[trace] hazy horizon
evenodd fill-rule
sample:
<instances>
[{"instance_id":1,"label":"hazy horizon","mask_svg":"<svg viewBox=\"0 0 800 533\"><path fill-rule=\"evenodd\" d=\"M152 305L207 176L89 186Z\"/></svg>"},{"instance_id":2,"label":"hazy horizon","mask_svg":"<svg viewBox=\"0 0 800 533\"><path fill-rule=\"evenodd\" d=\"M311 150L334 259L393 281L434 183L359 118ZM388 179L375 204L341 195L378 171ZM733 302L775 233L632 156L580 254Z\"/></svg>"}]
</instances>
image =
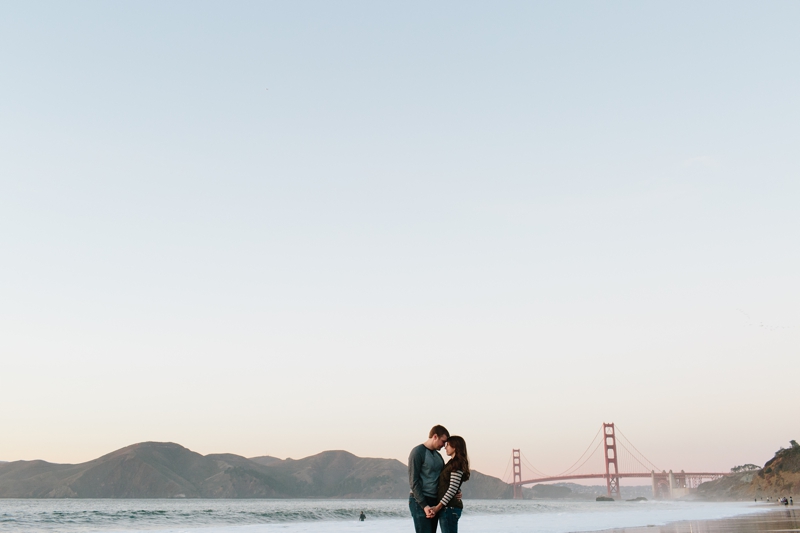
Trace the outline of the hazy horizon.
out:
<instances>
[{"instance_id":1,"label":"hazy horizon","mask_svg":"<svg viewBox=\"0 0 800 533\"><path fill-rule=\"evenodd\" d=\"M661 469L725 471L738 464L763 463L800 433L796 419L800 329L800 249L796 246L800 197L800 98L798 3L479 3L171 2L106 3L5 2L0 20L0 353L2 363L0 459L78 463L142 441L172 441L198 452L300 458L331 449L404 461L435 423L465 437L475 469L500 477L514 447L545 472L562 472L582 453L602 422L613 422Z\"/></svg>"}]
</instances>

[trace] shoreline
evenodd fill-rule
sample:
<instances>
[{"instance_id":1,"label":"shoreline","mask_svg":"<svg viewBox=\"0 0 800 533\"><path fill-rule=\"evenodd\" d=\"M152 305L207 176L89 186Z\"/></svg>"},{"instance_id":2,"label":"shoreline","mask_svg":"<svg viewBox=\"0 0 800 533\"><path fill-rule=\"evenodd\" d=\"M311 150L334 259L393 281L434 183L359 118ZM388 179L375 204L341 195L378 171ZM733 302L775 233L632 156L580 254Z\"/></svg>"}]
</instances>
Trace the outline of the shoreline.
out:
<instances>
[{"instance_id":1,"label":"shoreline","mask_svg":"<svg viewBox=\"0 0 800 533\"><path fill-rule=\"evenodd\" d=\"M124 501L96 500L25 500L9 501L0 512L0 532L129 533L405 533L413 531L406 500L275 501L207 500L203 501L137 500ZM608 503L586 502L575 505L566 502L500 501L472 501L459 524L460 533L735 533L800 532L800 509L752 502L695 502L661 501ZM368 520L359 523L356 518L363 509Z\"/></svg>"},{"instance_id":2,"label":"shoreline","mask_svg":"<svg viewBox=\"0 0 800 533\"><path fill-rule=\"evenodd\" d=\"M751 513L731 517L701 520L682 520L661 525L653 525L599 530L593 533L606 533L610 532L623 533L768 533L772 532L779 533L800 532L800 509L796 509L792 506L770 506L770 508Z\"/></svg>"}]
</instances>

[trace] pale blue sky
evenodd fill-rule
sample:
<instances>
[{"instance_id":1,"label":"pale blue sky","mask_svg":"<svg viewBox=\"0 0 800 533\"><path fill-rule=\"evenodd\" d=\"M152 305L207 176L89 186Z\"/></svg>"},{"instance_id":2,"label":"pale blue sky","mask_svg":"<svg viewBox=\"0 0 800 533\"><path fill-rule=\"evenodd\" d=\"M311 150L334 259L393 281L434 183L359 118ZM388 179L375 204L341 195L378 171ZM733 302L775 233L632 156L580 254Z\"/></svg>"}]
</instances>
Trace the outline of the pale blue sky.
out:
<instances>
[{"instance_id":1,"label":"pale blue sky","mask_svg":"<svg viewBox=\"0 0 800 533\"><path fill-rule=\"evenodd\" d=\"M198 451L298 457L331 448L402 459L435 422L467 437L478 469L500 475L514 446L545 470L561 471L579 455L602 421L615 421L648 457L667 468L722 468L763 460L800 433L796 417L800 338L798 216L800 197L800 4L725 2L488 3L264 2L5 2L0 11L0 350L2 362L0 459L85 460L132 442L171 439Z\"/></svg>"}]
</instances>

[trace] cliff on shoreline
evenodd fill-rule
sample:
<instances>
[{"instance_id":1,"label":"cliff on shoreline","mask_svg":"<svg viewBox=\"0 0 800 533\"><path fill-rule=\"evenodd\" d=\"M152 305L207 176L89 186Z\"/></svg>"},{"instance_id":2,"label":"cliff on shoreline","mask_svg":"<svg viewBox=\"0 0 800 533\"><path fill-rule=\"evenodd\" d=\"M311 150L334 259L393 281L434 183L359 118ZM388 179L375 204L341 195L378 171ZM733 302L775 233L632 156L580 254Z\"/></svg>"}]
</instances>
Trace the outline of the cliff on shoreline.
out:
<instances>
[{"instance_id":1,"label":"cliff on shoreline","mask_svg":"<svg viewBox=\"0 0 800 533\"><path fill-rule=\"evenodd\" d=\"M697 493L699 497L709 500L739 500L775 498L800 494L800 445L793 440L789 449L782 448L760 469L735 473L729 476L701 484L698 488Z\"/></svg>"},{"instance_id":2,"label":"cliff on shoreline","mask_svg":"<svg viewBox=\"0 0 800 533\"><path fill-rule=\"evenodd\" d=\"M232 454L212 454L204 456L174 443L145 442L126 447L91 461L79 464L56 464L43 461L18 461L0 464L0 498L407 498L409 490L406 465L394 459L362 458L345 451L328 451L299 460L281 459L265 456L250 459ZM496 478L473 471L470 481L464 485L464 498L495 499L511 497L511 486Z\"/></svg>"}]
</instances>

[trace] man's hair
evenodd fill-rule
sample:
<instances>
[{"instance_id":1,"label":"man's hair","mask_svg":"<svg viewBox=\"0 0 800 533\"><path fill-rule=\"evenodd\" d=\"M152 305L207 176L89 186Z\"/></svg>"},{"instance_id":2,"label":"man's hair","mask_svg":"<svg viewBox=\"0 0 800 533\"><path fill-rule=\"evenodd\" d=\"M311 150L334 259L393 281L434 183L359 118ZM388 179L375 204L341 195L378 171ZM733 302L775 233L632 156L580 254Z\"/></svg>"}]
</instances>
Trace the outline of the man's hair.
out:
<instances>
[{"instance_id":1,"label":"man's hair","mask_svg":"<svg viewBox=\"0 0 800 533\"><path fill-rule=\"evenodd\" d=\"M431 428L429 435L429 439L436 435L440 437L445 437L449 438L450 436L449 432L444 426L440 425L436 425Z\"/></svg>"}]
</instances>

